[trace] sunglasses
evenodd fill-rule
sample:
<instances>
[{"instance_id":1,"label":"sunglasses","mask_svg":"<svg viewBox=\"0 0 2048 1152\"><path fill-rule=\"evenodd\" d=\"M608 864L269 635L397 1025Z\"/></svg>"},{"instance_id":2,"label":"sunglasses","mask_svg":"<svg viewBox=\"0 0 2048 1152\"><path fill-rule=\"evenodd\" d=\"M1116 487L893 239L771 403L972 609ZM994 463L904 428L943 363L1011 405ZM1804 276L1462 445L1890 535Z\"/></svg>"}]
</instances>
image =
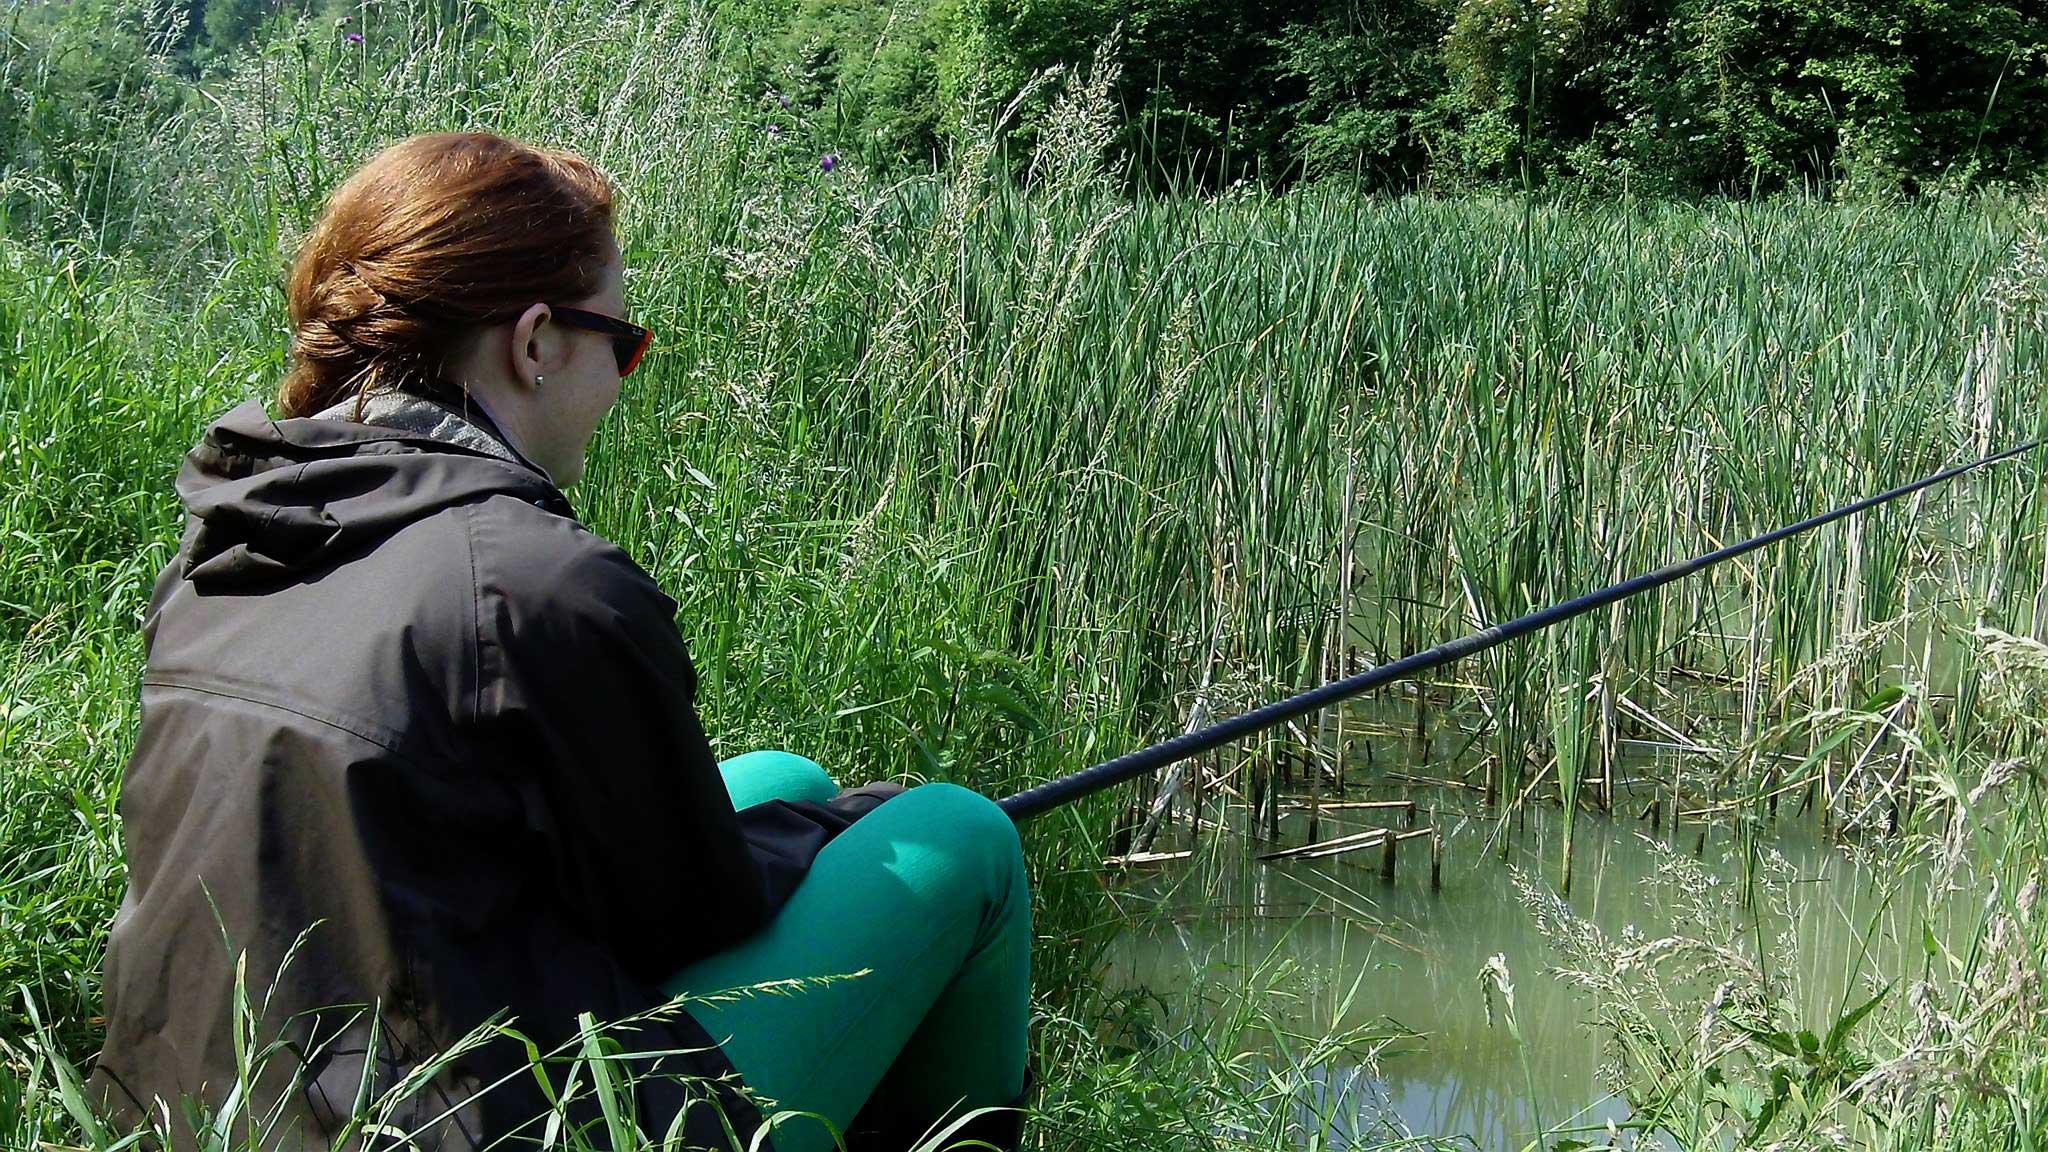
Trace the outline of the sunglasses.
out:
<instances>
[{"instance_id":1,"label":"sunglasses","mask_svg":"<svg viewBox=\"0 0 2048 1152\"><path fill-rule=\"evenodd\" d=\"M600 333L608 337L616 360L618 375L622 378L632 374L652 342L651 330L611 316L572 307L549 305L552 315L567 326Z\"/></svg>"}]
</instances>

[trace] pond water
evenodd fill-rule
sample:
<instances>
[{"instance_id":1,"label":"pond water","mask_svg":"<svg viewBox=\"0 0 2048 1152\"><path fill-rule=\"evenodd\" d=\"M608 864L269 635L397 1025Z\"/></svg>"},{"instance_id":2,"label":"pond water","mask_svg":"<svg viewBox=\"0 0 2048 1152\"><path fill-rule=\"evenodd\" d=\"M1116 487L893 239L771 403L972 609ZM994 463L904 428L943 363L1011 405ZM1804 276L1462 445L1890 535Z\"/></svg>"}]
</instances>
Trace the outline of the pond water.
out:
<instances>
[{"instance_id":1,"label":"pond water","mask_svg":"<svg viewBox=\"0 0 2048 1152\"><path fill-rule=\"evenodd\" d=\"M1549 1130L1625 1120L1628 1108L1602 1082L1603 1039L1588 1026L1591 1001L1550 973L1557 957L1515 894L1510 867L1555 885L1562 822L1554 805L1532 804L1502 853L1475 791L1377 792L1417 799L1426 814L1433 804L1445 839L1441 891L1431 891L1427 839L1403 843L1394 881L1383 882L1377 848L1326 859L1260 862L1253 855L1278 846L1234 831L1208 832L1193 859L1130 872L1117 893L1133 920L1108 954L1107 982L1116 989L1150 989L1185 1019L1200 1016L1190 984L1216 990L1259 979L1283 959L1298 964L1281 1022L1311 1036L1358 1026L1402 1033L1370 1060L1345 1056L1313 1069L1328 1114L1339 1114L1337 1145L1379 1143L1392 1125L1490 1152L1523 1149L1536 1135L1538 1115ZM1767 843L1791 865L1789 916L1766 910L1752 926L1767 964L1795 978L1799 1013L1817 1031L1870 995L1871 974L1902 971L1922 957L1920 917L1903 896L1887 899L1877 878L1819 840L1816 828L1787 816ZM1673 931L1675 911L1667 888L1653 882L1659 862L1648 820L1581 812L1577 824L1571 908L1613 936L1631 926L1653 939ZM1726 827L1690 823L1658 830L1654 839L1701 861L1728 883L1739 883L1738 855ZM1478 974L1499 953L1512 974L1527 1060L1505 1027L1490 1020ZM1404 826L1393 812L1323 812L1315 833L1319 841L1374 826ZM1303 844L1309 835L1306 811L1283 814L1281 843ZM1184 827L1155 845L1156 849L1189 847ZM1779 940L1789 926L1799 945L1788 955ZM1642 812L1646 794L1615 811Z\"/></svg>"}]
</instances>

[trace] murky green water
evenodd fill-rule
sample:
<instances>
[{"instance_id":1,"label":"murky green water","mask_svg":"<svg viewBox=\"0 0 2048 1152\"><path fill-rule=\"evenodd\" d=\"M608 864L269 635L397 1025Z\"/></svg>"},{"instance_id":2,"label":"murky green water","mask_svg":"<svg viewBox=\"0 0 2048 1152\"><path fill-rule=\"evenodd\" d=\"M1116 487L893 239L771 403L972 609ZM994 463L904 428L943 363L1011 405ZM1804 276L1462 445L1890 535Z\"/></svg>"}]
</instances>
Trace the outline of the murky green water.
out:
<instances>
[{"instance_id":1,"label":"murky green water","mask_svg":"<svg viewBox=\"0 0 2048 1152\"><path fill-rule=\"evenodd\" d=\"M1274 845L1216 832L1194 860L1131 874L1122 894L1134 921L1109 958L1112 986L1151 989L1200 1026L1191 983L1224 990L1291 960L1302 970L1287 980L1286 1022L1312 1035L1343 1027L1376 1026L1410 1035L1387 1045L1374 1061L1342 1057L1317 1068L1329 1110L1346 1116L1350 1132L1383 1134L1390 1120L1417 1134L1464 1137L1483 1150L1521 1149L1533 1137L1538 1113L1548 1129L1625 1119L1628 1109L1602 1084L1602 1039L1587 1026L1591 1003L1548 973L1555 956L1509 882L1512 866L1555 883L1559 854L1557 810L1536 804L1501 856L1492 821L1449 813L1481 803L1475 792L1406 793L1439 806L1446 847L1441 892L1430 891L1426 840L1404 843L1393 884L1382 882L1377 848L1325 860L1260 863L1251 856ZM1884 897L1877 879L1819 840L1809 825L1787 818L1767 843L1793 865L1788 916L1766 911L1754 926L1766 963L1795 978L1801 1015L1822 1033L1845 1005L1867 999L1871 972L1896 972L1920 961L1923 935L1913 907ZM1680 928L1667 892L1651 881L1659 863L1644 820L1580 814L1571 907L1612 935L1632 926L1653 939ZM1492 955L1503 954L1513 975L1528 1061L1504 1027L1490 1023L1478 973ZM1741 881L1728 829L1695 823L1661 829L1657 838L1688 856L1706 833L1701 858L1724 883ZM1317 838L1402 822L1390 813L1324 813ZM1290 811L1281 824L1285 844L1305 842L1308 816Z\"/></svg>"}]
</instances>

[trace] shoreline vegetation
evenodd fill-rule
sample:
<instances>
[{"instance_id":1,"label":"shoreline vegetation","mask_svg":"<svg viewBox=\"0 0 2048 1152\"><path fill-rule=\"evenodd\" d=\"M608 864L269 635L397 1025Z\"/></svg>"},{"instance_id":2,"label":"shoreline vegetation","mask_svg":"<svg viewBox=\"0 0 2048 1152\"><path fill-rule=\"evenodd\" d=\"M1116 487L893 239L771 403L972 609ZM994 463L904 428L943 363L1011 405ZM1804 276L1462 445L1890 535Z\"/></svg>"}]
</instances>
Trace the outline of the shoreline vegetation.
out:
<instances>
[{"instance_id":1,"label":"shoreline vegetation","mask_svg":"<svg viewBox=\"0 0 2048 1152\"><path fill-rule=\"evenodd\" d=\"M376 146L417 131L480 126L584 152L619 182L629 295L658 340L600 438L574 505L676 596L718 748L790 747L851 778L946 778L998 795L1287 692L2041 434L2048 339L2048 210L2017 193L1852 201L1370 197L1328 186L1133 197L1104 158L1116 127L1113 60L1045 73L967 126L936 173L888 177L816 144L744 65L744 40L685 6L454 0L382 7L377 22L285 26L195 82L159 54L90 98L20 35L0 44L9 144L0 188L0 904L0 1146L111 1151L124 1137L91 1128L68 1078L96 1049L100 948L122 886L116 792L134 727L140 607L180 525L170 477L208 418L273 388L286 365L281 270L329 186ZM1988 471L1491 655L1379 702L1402 719L1373 728L1334 716L1199 764L1169 824L1205 814L1255 835L1283 792L1312 806L1373 779L1372 744L1458 733L1459 753L1428 768L1511 836L1532 805L1558 809L1562 851L1512 882L1547 927L1638 1124L1678 1147L2030 1149L2048 1142L2041 772L2048 728L2048 547L2039 458ZM1119 926L1106 890L1151 794L1141 785L1045 816L1026 835L1037 901L1034 1147L1211 1149L1328 1147L1317 1069L1375 1057L1386 1029L1298 1037L1283 1022L1297 967L1282 959L1159 991L1199 1018L1167 1028L1142 996L1105 990L1099 965ZM1963 925L1817 1022L1787 1010L1797 939L1760 939L1744 910L1785 896L1769 830L1808 820ZM1684 934L1649 942L1590 932L1569 905L1571 819L1630 795L1617 769L1624 741L1670 743L1651 793L1689 822L1729 829L1745 883L1709 886L1681 850L1667 871L1702 902ZM1005 170L1006 115L1044 107L1022 174ZM1483 975L1512 1034L1516 971ZM562 1137L568 1148L635 1146L617 1127ZM1531 1134L1548 1149L1605 1146L1606 1132ZM222 1126L220 1152L254 1152L245 1116ZM591 1041L582 1087L603 1093L603 1045Z\"/></svg>"}]
</instances>

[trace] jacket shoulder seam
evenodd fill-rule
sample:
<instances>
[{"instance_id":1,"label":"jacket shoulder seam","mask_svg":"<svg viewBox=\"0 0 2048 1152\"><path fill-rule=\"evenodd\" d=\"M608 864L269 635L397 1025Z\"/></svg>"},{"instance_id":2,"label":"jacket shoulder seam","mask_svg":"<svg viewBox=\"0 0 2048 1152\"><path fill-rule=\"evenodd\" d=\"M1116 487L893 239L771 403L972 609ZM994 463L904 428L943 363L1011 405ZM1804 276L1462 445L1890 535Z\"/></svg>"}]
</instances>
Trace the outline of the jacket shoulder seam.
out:
<instances>
[{"instance_id":1,"label":"jacket shoulder seam","mask_svg":"<svg viewBox=\"0 0 2048 1152\"><path fill-rule=\"evenodd\" d=\"M416 760L398 748L395 736L377 725L319 713L233 685L202 678L149 673L140 680L143 686L175 689L232 699L283 712L336 730L364 741L406 762L417 764Z\"/></svg>"}]
</instances>

